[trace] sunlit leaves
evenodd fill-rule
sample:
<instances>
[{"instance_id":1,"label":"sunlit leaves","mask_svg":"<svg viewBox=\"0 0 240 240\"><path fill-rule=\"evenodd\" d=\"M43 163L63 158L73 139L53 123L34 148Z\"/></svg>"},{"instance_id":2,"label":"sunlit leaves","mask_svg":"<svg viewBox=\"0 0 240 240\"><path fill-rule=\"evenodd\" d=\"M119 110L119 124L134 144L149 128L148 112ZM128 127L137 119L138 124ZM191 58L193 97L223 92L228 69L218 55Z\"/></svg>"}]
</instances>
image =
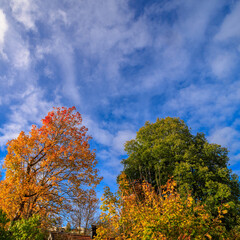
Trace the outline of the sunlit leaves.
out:
<instances>
[{"instance_id":1,"label":"sunlit leaves","mask_svg":"<svg viewBox=\"0 0 240 240\"><path fill-rule=\"evenodd\" d=\"M103 199L102 212L102 220L105 224L99 227L97 239L107 239L113 237L117 240L124 239L182 239L227 239L227 232L221 221L229 206L222 206L219 210L218 216L214 217L211 214L200 201L196 203L190 194L182 198L176 191L176 182L170 179L162 189L162 195L157 194L150 184L146 182L141 183L137 182L133 183L129 183L124 175L119 176L119 189L116 195L106 189Z\"/></svg>"},{"instance_id":2,"label":"sunlit leaves","mask_svg":"<svg viewBox=\"0 0 240 240\"><path fill-rule=\"evenodd\" d=\"M4 180L0 182L0 207L7 213L11 220L16 220L20 218L28 218L37 212L44 217L53 217L58 215L62 208L69 208L68 203L69 199L81 197L88 187L94 187L100 180L98 173L95 167L97 162L94 151L90 150L89 142L90 138L87 134L87 128L81 125L82 121L81 115L73 108L64 108L56 108L43 119L41 127L33 126L29 134L21 132L17 138L8 142L8 153L5 159L3 167L6 169L6 176ZM84 192L81 188L84 187Z\"/></svg>"}]
</instances>

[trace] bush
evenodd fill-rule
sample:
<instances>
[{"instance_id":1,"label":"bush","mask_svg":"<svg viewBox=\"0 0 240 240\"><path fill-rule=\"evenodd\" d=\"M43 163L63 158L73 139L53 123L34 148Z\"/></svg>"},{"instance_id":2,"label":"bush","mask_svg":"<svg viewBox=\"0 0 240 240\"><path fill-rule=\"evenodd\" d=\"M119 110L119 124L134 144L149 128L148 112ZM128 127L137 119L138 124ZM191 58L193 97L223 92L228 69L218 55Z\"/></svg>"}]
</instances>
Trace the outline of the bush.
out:
<instances>
[{"instance_id":1,"label":"bush","mask_svg":"<svg viewBox=\"0 0 240 240\"><path fill-rule=\"evenodd\" d=\"M17 221L11 226L9 230L11 233L11 239L16 240L42 240L44 239L44 235L40 227L40 217L36 215L35 215L28 219L22 219Z\"/></svg>"},{"instance_id":2,"label":"bush","mask_svg":"<svg viewBox=\"0 0 240 240\"><path fill-rule=\"evenodd\" d=\"M103 227L99 226L96 239L100 240L104 239L115 238L116 240L125 239L144 239L142 240L159 239L165 240L168 239L176 239L180 240L187 239L237 239L233 237L229 238L229 234L223 224L222 221L229 208L227 204L218 209L218 216L213 216L200 201L195 202L190 193L183 198L176 190L176 182L171 179L167 182L166 186L161 189L161 195L156 193L151 185L147 182L131 184L126 180L126 177L123 173L119 178L119 190L117 194L113 194L107 189L104 196L102 209L103 211L102 220L108 224Z\"/></svg>"}]
</instances>

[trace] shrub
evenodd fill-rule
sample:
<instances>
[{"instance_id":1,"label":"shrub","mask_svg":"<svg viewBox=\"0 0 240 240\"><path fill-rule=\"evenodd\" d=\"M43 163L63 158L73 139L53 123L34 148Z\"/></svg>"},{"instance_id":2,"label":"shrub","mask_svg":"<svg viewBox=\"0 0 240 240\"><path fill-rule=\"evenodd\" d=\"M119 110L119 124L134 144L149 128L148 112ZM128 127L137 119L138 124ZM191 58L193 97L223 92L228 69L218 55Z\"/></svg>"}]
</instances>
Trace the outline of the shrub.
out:
<instances>
[{"instance_id":1,"label":"shrub","mask_svg":"<svg viewBox=\"0 0 240 240\"><path fill-rule=\"evenodd\" d=\"M15 240L42 240L44 239L44 235L40 227L40 217L36 215L35 215L28 219L22 219L17 221L11 226L9 230L11 233L12 239Z\"/></svg>"},{"instance_id":2,"label":"shrub","mask_svg":"<svg viewBox=\"0 0 240 240\"><path fill-rule=\"evenodd\" d=\"M108 224L103 227L100 226L97 231L97 235L96 239L100 240L115 237L116 240L125 239L141 239L145 240L156 239L176 239L180 240L187 239L227 239L228 235L226 230L222 223L222 219L228 210L229 206L225 205L218 209L218 215L214 217L200 201L196 202L192 198L190 193L183 198L176 190L176 182L171 179L166 184L161 190L161 194L157 194L153 187L147 182L131 184L126 179L124 174L119 177L119 189L117 194L113 194L107 189L104 195L102 209L103 211L102 220Z\"/></svg>"}]
</instances>

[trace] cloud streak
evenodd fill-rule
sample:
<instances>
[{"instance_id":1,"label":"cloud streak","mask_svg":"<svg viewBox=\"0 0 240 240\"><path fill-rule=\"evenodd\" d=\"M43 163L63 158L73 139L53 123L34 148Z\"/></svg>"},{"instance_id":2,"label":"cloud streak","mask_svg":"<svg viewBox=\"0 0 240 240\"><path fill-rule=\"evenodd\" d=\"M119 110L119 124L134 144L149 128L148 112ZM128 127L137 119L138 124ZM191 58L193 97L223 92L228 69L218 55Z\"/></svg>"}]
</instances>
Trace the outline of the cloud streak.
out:
<instances>
[{"instance_id":1,"label":"cloud streak","mask_svg":"<svg viewBox=\"0 0 240 240\"><path fill-rule=\"evenodd\" d=\"M240 73L237 67L240 63L240 54L239 15L240 1L202 1L197 4L191 1L127 1L123 0L53 1L10 0L0 2L0 106L3 116L0 125L1 136L0 140L1 146L10 138L15 136L21 130L28 130L32 122L38 121L55 105L76 106L82 115L97 148L97 155L102 172L110 178L121 170L120 160L124 157L124 143L134 137L136 132L147 120L155 121L157 117L176 116L183 118L195 132L204 131L210 140L227 146L231 150L233 162L238 169L239 155L236 145L240 129L237 120L239 116L240 94Z\"/></svg>"},{"instance_id":2,"label":"cloud streak","mask_svg":"<svg viewBox=\"0 0 240 240\"><path fill-rule=\"evenodd\" d=\"M0 9L0 52L3 57L5 56L3 52L4 42L5 38L5 35L8 29L8 25L7 22L6 17L2 9Z\"/></svg>"}]
</instances>

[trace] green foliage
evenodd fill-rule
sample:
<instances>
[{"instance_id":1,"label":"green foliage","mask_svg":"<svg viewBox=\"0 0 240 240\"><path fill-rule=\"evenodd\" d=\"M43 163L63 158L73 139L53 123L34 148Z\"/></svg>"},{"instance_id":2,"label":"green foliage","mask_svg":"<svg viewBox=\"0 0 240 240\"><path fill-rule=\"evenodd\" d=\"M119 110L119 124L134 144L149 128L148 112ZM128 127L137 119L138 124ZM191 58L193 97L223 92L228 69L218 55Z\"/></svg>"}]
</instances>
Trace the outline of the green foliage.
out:
<instances>
[{"instance_id":1,"label":"green foliage","mask_svg":"<svg viewBox=\"0 0 240 240\"><path fill-rule=\"evenodd\" d=\"M28 219L22 219L15 222L14 223L10 228L10 230L12 237L11 239L16 240L42 240L44 239L44 235L41 230L40 227L40 217L36 215L35 215Z\"/></svg>"},{"instance_id":2,"label":"green foliage","mask_svg":"<svg viewBox=\"0 0 240 240\"><path fill-rule=\"evenodd\" d=\"M226 227L230 228L235 225L239 225L240 201L239 203L240 193L240 185L237 175L233 174L228 167L228 153L227 149L215 144L208 143L203 133L192 134L186 124L178 118L172 118L168 117L164 119L157 119L156 123L146 122L145 126L138 131L135 139L128 141L124 146L129 158L123 160L124 168L124 172L130 180L145 179L153 185L156 191L160 191L160 186L166 184L168 177L173 176L178 185L178 192L182 195L189 191L191 192L192 196L195 201L201 200L215 216L217 213L217 208L223 204L227 204L231 207L228 213L224 219Z\"/></svg>"},{"instance_id":3,"label":"green foliage","mask_svg":"<svg viewBox=\"0 0 240 240\"><path fill-rule=\"evenodd\" d=\"M6 213L4 213L0 208L0 239L3 240L10 240L10 235L8 231L6 230L6 226L10 220L7 217Z\"/></svg>"}]
</instances>

